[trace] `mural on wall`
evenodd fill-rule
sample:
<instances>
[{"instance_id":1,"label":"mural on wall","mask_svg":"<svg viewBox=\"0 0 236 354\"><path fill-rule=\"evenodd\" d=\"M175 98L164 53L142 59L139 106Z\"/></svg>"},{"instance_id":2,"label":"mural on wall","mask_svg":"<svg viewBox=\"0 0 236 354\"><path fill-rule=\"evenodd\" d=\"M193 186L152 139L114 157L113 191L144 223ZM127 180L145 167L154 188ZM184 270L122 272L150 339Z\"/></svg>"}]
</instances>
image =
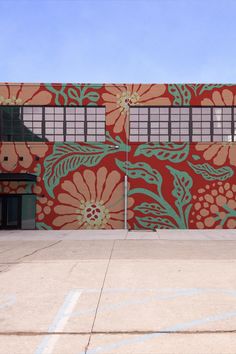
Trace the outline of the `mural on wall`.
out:
<instances>
[{"instance_id":1,"label":"mural on wall","mask_svg":"<svg viewBox=\"0 0 236 354\"><path fill-rule=\"evenodd\" d=\"M235 179L236 161L236 143L188 143L184 142L174 143L128 143L128 113L129 105L137 105L212 106L216 105L225 106L236 105L236 85L183 85L111 84L107 85L85 84L42 84L36 85L22 84L16 85L6 84L0 86L0 104L5 105L94 105L106 105L106 143L24 142L0 142L0 164L1 172L29 172L38 175L36 184L25 182L0 182L0 193L34 193L37 197L36 213L37 229L120 229L124 227L124 176L128 175L128 224L130 229L236 228L236 183ZM8 161L4 161L4 156L8 156Z\"/></svg>"}]
</instances>

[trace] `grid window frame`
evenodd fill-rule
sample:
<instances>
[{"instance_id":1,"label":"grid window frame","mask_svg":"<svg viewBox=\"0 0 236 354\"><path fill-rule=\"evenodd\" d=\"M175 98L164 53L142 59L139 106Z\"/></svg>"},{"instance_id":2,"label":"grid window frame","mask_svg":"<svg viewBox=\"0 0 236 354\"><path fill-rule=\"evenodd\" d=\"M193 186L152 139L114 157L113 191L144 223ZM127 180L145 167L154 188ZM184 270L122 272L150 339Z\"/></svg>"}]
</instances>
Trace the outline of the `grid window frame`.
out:
<instances>
[{"instance_id":1,"label":"grid window frame","mask_svg":"<svg viewBox=\"0 0 236 354\"><path fill-rule=\"evenodd\" d=\"M129 127L129 141L134 143L143 142L232 142L236 141L236 106L139 106L129 106L129 118L130 122ZM158 116L158 109L164 109L168 110L168 139L163 139L163 135L159 134L156 134L156 139L151 138L154 134L152 129L153 125L152 117L150 113L151 108L156 110ZM140 128L138 124L134 133L132 125L135 121L140 123L139 114L140 116L139 110L145 109L148 114L147 120L149 129L145 137L139 133ZM218 125L216 128L216 109L221 112L222 119L218 119ZM184 114L180 115L182 109L186 110ZM160 119L156 122L162 123L164 122ZM142 136L141 141L139 138L140 134ZM185 115L188 119L183 119ZM133 116L136 116L134 121ZM167 135L165 131L165 138Z\"/></svg>"},{"instance_id":2,"label":"grid window frame","mask_svg":"<svg viewBox=\"0 0 236 354\"><path fill-rule=\"evenodd\" d=\"M62 142L94 142L101 143L106 141L106 106L29 106L1 106L1 107L9 110L7 119L4 120L4 109L0 109L0 135L1 141L37 141ZM13 120L14 112L17 112L17 118L18 126L15 132L13 128ZM35 112L40 109L42 113ZM38 134L38 139L36 140L35 135ZM95 126L88 126L92 123ZM69 117L75 117L71 120ZM66 114L69 109L70 113ZM73 127L69 126L73 123ZM78 116L81 119L77 120Z\"/></svg>"},{"instance_id":3,"label":"grid window frame","mask_svg":"<svg viewBox=\"0 0 236 354\"><path fill-rule=\"evenodd\" d=\"M208 107L203 106L199 107L192 107L191 121L192 127L192 135L191 133L192 140L190 141L197 142L213 142L213 120L212 111L211 107Z\"/></svg>"},{"instance_id":4,"label":"grid window frame","mask_svg":"<svg viewBox=\"0 0 236 354\"><path fill-rule=\"evenodd\" d=\"M43 123L42 125L43 119L43 107L39 106L24 106L20 107L20 117L22 124L22 130L23 130L23 127L28 128L30 132L29 134L25 134L24 131L22 131L22 136L28 136L32 135L31 133L32 133L43 139Z\"/></svg>"},{"instance_id":5,"label":"grid window frame","mask_svg":"<svg viewBox=\"0 0 236 354\"><path fill-rule=\"evenodd\" d=\"M190 128L190 107L170 107L170 113L169 117L170 123L170 133L169 131L170 140L174 142L179 141L189 141L191 136L189 126ZM188 139L185 138L188 137Z\"/></svg>"}]
</instances>

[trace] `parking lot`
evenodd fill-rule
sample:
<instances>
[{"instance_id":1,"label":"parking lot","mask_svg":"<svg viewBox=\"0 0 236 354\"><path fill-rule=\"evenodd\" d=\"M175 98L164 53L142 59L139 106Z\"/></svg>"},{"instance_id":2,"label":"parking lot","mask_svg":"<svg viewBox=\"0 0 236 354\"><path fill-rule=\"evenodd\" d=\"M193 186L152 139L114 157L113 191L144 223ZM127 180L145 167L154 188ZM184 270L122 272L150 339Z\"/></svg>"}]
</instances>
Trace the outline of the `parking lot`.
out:
<instances>
[{"instance_id":1,"label":"parking lot","mask_svg":"<svg viewBox=\"0 0 236 354\"><path fill-rule=\"evenodd\" d=\"M97 353L126 354L236 354L236 230L184 231L178 230L150 232L128 232L124 230L102 231L11 231L0 232L0 354L93 354Z\"/></svg>"}]
</instances>

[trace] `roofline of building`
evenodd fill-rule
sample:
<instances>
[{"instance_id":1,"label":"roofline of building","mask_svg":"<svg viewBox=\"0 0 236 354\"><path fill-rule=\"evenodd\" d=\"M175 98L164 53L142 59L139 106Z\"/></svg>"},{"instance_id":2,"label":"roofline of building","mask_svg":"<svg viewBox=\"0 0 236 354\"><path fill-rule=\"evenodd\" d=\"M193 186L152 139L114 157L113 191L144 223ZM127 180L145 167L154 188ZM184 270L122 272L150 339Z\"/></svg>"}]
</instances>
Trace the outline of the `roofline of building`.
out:
<instances>
[{"instance_id":1,"label":"roofline of building","mask_svg":"<svg viewBox=\"0 0 236 354\"><path fill-rule=\"evenodd\" d=\"M17 86L22 85L26 86L51 85L57 86L64 85L72 85L70 86L78 85L98 87L103 86L111 86L115 85L119 86L132 85L191 85L195 86L200 85L219 85L232 86L236 86L236 83L224 83L220 82L216 83L211 82L191 83L193 82L181 83L177 83L173 82L165 83L160 82L158 83L148 83L136 82L116 83L118 82L112 83L96 83L70 82L0 82L0 86L10 85L11 86Z\"/></svg>"}]
</instances>

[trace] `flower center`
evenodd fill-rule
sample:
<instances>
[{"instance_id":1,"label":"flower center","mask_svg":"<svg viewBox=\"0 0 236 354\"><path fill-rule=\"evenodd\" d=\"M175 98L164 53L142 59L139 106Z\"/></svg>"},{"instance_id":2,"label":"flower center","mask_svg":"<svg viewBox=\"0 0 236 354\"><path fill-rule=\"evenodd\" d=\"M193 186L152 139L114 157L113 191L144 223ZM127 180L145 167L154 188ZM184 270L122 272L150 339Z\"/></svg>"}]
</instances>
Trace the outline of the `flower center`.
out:
<instances>
[{"instance_id":1,"label":"flower center","mask_svg":"<svg viewBox=\"0 0 236 354\"><path fill-rule=\"evenodd\" d=\"M132 94L128 91L124 91L126 92L122 92L122 94L117 96L118 97L117 102L118 106L120 107L120 111L123 113L126 113L130 105L134 105L138 103L140 97L138 93L136 92L132 93Z\"/></svg>"},{"instance_id":2,"label":"flower center","mask_svg":"<svg viewBox=\"0 0 236 354\"><path fill-rule=\"evenodd\" d=\"M93 227L92 226L100 227L106 225L110 217L109 212L109 210L104 206L102 202L86 201L81 207L82 217L83 221L87 224L87 226Z\"/></svg>"}]
</instances>

